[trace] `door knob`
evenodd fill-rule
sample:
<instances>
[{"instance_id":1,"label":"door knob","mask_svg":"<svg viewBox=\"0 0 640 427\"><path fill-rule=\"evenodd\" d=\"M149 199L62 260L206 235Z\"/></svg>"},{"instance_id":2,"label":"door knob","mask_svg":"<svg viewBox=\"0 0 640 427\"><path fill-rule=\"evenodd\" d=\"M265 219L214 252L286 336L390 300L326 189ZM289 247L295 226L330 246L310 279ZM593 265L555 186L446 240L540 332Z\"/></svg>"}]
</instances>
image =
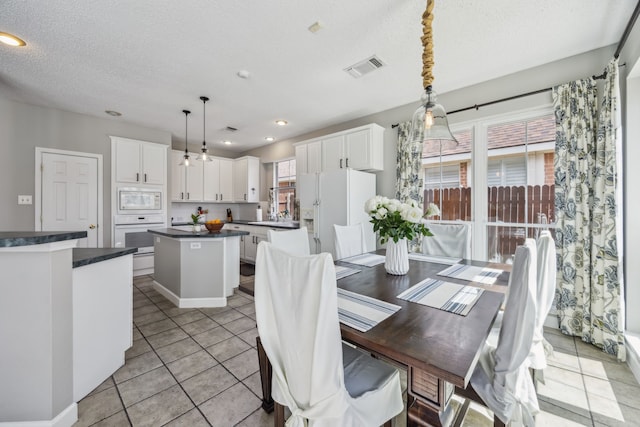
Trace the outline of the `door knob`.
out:
<instances>
[{"instance_id":1,"label":"door knob","mask_svg":"<svg viewBox=\"0 0 640 427\"><path fill-rule=\"evenodd\" d=\"M88 227L93 230L94 229L97 227L93 224L92 224Z\"/></svg>"}]
</instances>

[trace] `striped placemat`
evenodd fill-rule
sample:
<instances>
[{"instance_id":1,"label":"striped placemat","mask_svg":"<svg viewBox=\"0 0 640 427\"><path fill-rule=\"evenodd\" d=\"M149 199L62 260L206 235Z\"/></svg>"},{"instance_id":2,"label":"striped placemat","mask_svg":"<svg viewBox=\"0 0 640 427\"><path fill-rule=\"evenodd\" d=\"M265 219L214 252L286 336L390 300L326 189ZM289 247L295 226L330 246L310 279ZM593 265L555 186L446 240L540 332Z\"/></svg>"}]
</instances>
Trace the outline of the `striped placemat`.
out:
<instances>
[{"instance_id":1,"label":"striped placemat","mask_svg":"<svg viewBox=\"0 0 640 427\"><path fill-rule=\"evenodd\" d=\"M338 313L340 322L362 332L366 332L402 308L399 306L338 288Z\"/></svg>"},{"instance_id":2,"label":"striped placemat","mask_svg":"<svg viewBox=\"0 0 640 427\"><path fill-rule=\"evenodd\" d=\"M336 278L336 280L338 280L351 275L361 272L361 270L351 268L342 266L335 266Z\"/></svg>"},{"instance_id":3,"label":"striped placemat","mask_svg":"<svg viewBox=\"0 0 640 427\"><path fill-rule=\"evenodd\" d=\"M466 316L483 293L483 289L443 281L429 278L420 282L397 296L398 298L457 314Z\"/></svg>"},{"instance_id":4,"label":"striped placemat","mask_svg":"<svg viewBox=\"0 0 640 427\"><path fill-rule=\"evenodd\" d=\"M364 253L366 254L362 254L339 260L341 261L353 264L361 265L369 267L373 267L377 265L381 264L385 262L385 256L376 254Z\"/></svg>"},{"instance_id":5,"label":"striped placemat","mask_svg":"<svg viewBox=\"0 0 640 427\"><path fill-rule=\"evenodd\" d=\"M441 256L436 256L417 253L409 253L408 255L409 259L418 261L452 265L460 262L463 258L456 258Z\"/></svg>"},{"instance_id":6,"label":"striped placemat","mask_svg":"<svg viewBox=\"0 0 640 427\"><path fill-rule=\"evenodd\" d=\"M460 264L456 264L439 272L438 275L470 281L485 284L494 284L498 277L504 270Z\"/></svg>"}]
</instances>

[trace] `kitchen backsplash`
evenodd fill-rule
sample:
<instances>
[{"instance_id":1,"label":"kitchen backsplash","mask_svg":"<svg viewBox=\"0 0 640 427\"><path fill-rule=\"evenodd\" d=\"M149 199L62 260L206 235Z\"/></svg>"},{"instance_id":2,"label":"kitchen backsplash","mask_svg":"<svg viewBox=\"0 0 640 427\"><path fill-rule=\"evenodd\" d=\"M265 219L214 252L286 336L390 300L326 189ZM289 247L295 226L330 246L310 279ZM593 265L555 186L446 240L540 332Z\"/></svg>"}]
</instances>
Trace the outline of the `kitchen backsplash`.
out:
<instances>
[{"instance_id":1,"label":"kitchen backsplash","mask_svg":"<svg viewBox=\"0 0 640 427\"><path fill-rule=\"evenodd\" d=\"M226 212L227 208L231 209L232 214L234 219L239 220L256 221L256 211L258 207L262 207L262 220L267 220L268 212L268 202L263 201L256 203L229 204L195 203L171 203L171 213L172 223L184 223L191 222L191 214L196 213L197 208L200 207L204 210L208 210L206 217L201 219L201 221L216 219L216 218L226 222Z\"/></svg>"}]
</instances>

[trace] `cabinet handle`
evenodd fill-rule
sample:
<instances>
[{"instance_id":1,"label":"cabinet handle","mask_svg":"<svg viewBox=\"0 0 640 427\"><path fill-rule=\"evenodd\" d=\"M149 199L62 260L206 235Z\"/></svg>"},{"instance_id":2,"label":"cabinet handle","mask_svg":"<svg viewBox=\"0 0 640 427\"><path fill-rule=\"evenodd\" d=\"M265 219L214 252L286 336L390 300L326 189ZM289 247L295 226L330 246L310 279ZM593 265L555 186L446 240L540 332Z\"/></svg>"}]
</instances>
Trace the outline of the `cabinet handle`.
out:
<instances>
[{"instance_id":1,"label":"cabinet handle","mask_svg":"<svg viewBox=\"0 0 640 427\"><path fill-rule=\"evenodd\" d=\"M214 200L218 201L218 194L216 194L216 199Z\"/></svg>"},{"instance_id":2,"label":"cabinet handle","mask_svg":"<svg viewBox=\"0 0 640 427\"><path fill-rule=\"evenodd\" d=\"M139 182L139 173L136 173L136 182Z\"/></svg>"},{"instance_id":3,"label":"cabinet handle","mask_svg":"<svg viewBox=\"0 0 640 427\"><path fill-rule=\"evenodd\" d=\"M144 173L144 181L146 184L147 180L147 175L148 174Z\"/></svg>"},{"instance_id":4,"label":"cabinet handle","mask_svg":"<svg viewBox=\"0 0 640 427\"><path fill-rule=\"evenodd\" d=\"M245 202L247 199L247 195L245 192L244 197Z\"/></svg>"},{"instance_id":5,"label":"cabinet handle","mask_svg":"<svg viewBox=\"0 0 640 427\"><path fill-rule=\"evenodd\" d=\"M188 192L186 193L187 197L186 197L188 201L190 198L190 193Z\"/></svg>"},{"instance_id":6,"label":"cabinet handle","mask_svg":"<svg viewBox=\"0 0 640 427\"><path fill-rule=\"evenodd\" d=\"M349 166L348 160L350 159L346 158L346 168L350 167Z\"/></svg>"},{"instance_id":7,"label":"cabinet handle","mask_svg":"<svg viewBox=\"0 0 640 427\"><path fill-rule=\"evenodd\" d=\"M181 192L181 198L183 201L184 197L184 192Z\"/></svg>"},{"instance_id":8,"label":"cabinet handle","mask_svg":"<svg viewBox=\"0 0 640 427\"><path fill-rule=\"evenodd\" d=\"M339 167L342 168L343 168L342 163L343 163L343 159L341 157Z\"/></svg>"},{"instance_id":9,"label":"cabinet handle","mask_svg":"<svg viewBox=\"0 0 640 427\"><path fill-rule=\"evenodd\" d=\"M220 197L221 202L223 199L223 195L221 192Z\"/></svg>"}]
</instances>

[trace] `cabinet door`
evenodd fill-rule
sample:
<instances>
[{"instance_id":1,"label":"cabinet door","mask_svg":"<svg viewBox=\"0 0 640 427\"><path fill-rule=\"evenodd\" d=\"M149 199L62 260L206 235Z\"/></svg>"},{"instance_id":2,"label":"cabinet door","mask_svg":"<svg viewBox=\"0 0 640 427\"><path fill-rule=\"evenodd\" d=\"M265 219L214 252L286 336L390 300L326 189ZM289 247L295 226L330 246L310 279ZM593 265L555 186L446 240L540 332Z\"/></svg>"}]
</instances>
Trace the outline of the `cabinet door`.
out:
<instances>
[{"instance_id":1,"label":"cabinet door","mask_svg":"<svg viewBox=\"0 0 640 427\"><path fill-rule=\"evenodd\" d=\"M139 143L130 141L116 141L116 152L115 179L117 182L130 183L137 183L141 182L140 172L141 158L141 151Z\"/></svg>"},{"instance_id":2,"label":"cabinet door","mask_svg":"<svg viewBox=\"0 0 640 427\"><path fill-rule=\"evenodd\" d=\"M259 188L259 175L260 163L258 158L247 158L247 183L246 188L247 196L246 200L249 202L258 202L260 189Z\"/></svg>"},{"instance_id":3,"label":"cabinet door","mask_svg":"<svg viewBox=\"0 0 640 427\"><path fill-rule=\"evenodd\" d=\"M240 259L246 259L245 252L245 241L248 236L247 235L243 235L241 236L240 237L240 241L239 245L240 251Z\"/></svg>"},{"instance_id":4,"label":"cabinet door","mask_svg":"<svg viewBox=\"0 0 640 427\"><path fill-rule=\"evenodd\" d=\"M161 185L165 183L166 177L166 148L157 144L142 144L142 175L140 178L140 183Z\"/></svg>"},{"instance_id":5,"label":"cabinet door","mask_svg":"<svg viewBox=\"0 0 640 427\"><path fill-rule=\"evenodd\" d=\"M316 141L306 145L307 149L307 173L319 173L323 171L322 166L322 141ZM297 167L297 161L296 163L296 169Z\"/></svg>"},{"instance_id":6,"label":"cabinet door","mask_svg":"<svg viewBox=\"0 0 640 427\"><path fill-rule=\"evenodd\" d=\"M232 202L233 184L233 160L219 159L219 172L220 170L219 179L219 201Z\"/></svg>"},{"instance_id":7,"label":"cabinet door","mask_svg":"<svg viewBox=\"0 0 640 427\"><path fill-rule=\"evenodd\" d=\"M179 151L171 151L171 172L170 199L172 201L186 201L185 186L185 167L179 165L183 158L183 152Z\"/></svg>"},{"instance_id":8,"label":"cabinet door","mask_svg":"<svg viewBox=\"0 0 640 427\"><path fill-rule=\"evenodd\" d=\"M297 175L305 174L308 173L307 162L308 156L308 152L307 148L309 144L300 145L295 147L296 171Z\"/></svg>"},{"instance_id":9,"label":"cabinet door","mask_svg":"<svg viewBox=\"0 0 640 427\"><path fill-rule=\"evenodd\" d=\"M322 140L322 159L323 171L328 172L338 170L345 167L343 155L344 136L340 135Z\"/></svg>"},{"instance_id":10,"label":"cabinet door","mask_svg":"<svg viewBox=\"0 0 640 427\"><path fill-rule=\"evenodd\" d=\"M203 162L203 201L214 202L219 201L220 195L220 160L215 158L210 162Z\"/></svg>"},{"instance_id":11,"label":"cabinet door","mask_svg":"<svg viewBox=\"0 0 640 427\"><path fill-rule=\"evenodd\" d=\"M257 246L258 236L253 233L245 237L245 254L244 258L249 261L255 262L256 258L257 250Z\"/></svg>"},{"instance_id":12,"label":"cabinet door","mask_svg":"<svg viewBox=\"0 0 640 427\"><path fill-rule=\"evenodd\" d=\"M369 130L365 129L359 131L347 134L345 144L345 166L358 170L365 170L371 168L370 153L370 147Z\"/></svg>"},{"instance_id":13,"label":"cabinet door","mask_svg":"<svg viewBox=\"0 0 640 427\"><path fill-rule=\"evenodd\" d=\"M242 202L247 200L247 173L248 163L247 159L235 160L233 166L233 200L237 202Z\"/></svg>"},{"instance_id":14,"label":"cabinet door","mask_svg":"<svg viewBox=\"0 0 640 427\"><path fill-rule=\"evenodd\" d=\"M203 193L203 162L194 160L198 156L194 153L190 153L192 166L186 167L186 200L189 201L202 201Z\"/></svg>"}]
</instances>

